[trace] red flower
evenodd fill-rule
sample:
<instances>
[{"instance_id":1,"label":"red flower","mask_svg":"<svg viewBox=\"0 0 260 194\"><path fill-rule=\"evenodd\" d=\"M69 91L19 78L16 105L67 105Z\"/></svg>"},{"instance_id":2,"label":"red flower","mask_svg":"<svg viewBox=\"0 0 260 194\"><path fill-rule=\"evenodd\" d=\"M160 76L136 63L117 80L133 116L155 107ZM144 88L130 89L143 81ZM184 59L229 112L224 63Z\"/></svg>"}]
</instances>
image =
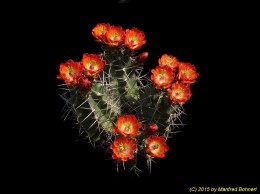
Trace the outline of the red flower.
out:
<instances>
[{"instance_id":1,"label":"red flower","mask_svg":"<svg viewBox=\"0 0 260 194\"><path fill-rule=\"evenodd\" d=\"M195 66L189 63L187 63L181 62L179 66L178 76L177 74L177 76L180 81L187 84L191 84L196 82L196 80L195 80L199 75L196 71L196 70Z\"/></svg>"},{"instance_id":2,"label":"red flower","mask_svg":"<svg viewBox=\"0 0 260 194\"><path fill-rule=\"evenodd\" d=\"M103 70L106 63L106 61L104 60L102 60L101 56L97 54L89 54L85 53L84 55L83 53L83 57L82 61L83 67L87 76L92 76L93 78L97 78L97 74Z\"/></svg>"},{"instance_id":3,"label":"red flower","mask_svg":"<svg viewBox=\"0 0 260 194\"><path fill-rule=\"evenodd\" d=\"M152 74L151 75L151 80L156 84L156 88L159 89L162 87L165 88L169 88L171 85L174 79L175 75L171 68L170 68L167 66L162 67L158 66L156 68L151 70Z\"/></svg>"},{"instance_id":4,"label":"red flower","mask_svg":"<svg viewBox=\"0 0 260 194\"><path fill-rule=\"evenodd\" d=\"M91 81L87 78L86 77L81 79L80 78L79 84L79 88L82 92L83 91L87 92L91 89L92 85Z\"/></svg>"},{"instance_id":5,"label":"red flower","mask_svg":"<svg viewBox=\"0 0 260 194\"><path fill-rule=\"evenodd\" d=\"M121 26L117 27L113 26L111 26L106 33L106 36L107 44L112 46L116 46L120 45L123 41L125 36L125 34Z\"/></svg>"},{"instance_id":6,"label":"red flower","mask_svg":"<svg viewBox=\"0 0 260 194\"><path fill-rule=\"evenodd\" d=\"M129 159L133 159L134 157L134 152L136 151L137 147L135 140L129 138L121 137L122 138L117 138L114 142L114 143L110 145L110 149L114 150L113 151L112 158L114 159L118 159L124 162L125 162Z\"/></svg>"},{"instance_id":7,"label":"red flower","mask_svg":"<svg viewBox=\"0 0 260 194\"><path fill-rule=\"evenodd\" d=\"M105 35L108 30L109 30L110 26L110 24L102 23L98 24L92 29L92 34L97 40L98 41L102 42L106 42L106 37Z\"/></svg>"},{"instance_id":8,"label":"red flower","mask_svg":"<svg viewBox=\"0 0 260 194\"><path fill-rule=\"evenodd\" d=\"M188 100L189 100L192 95L192 94L188 85L186 85L183 83L175 82L174 84L173 82L171 89L169 89L167 90L170 96L170 98L174 104L175 103L178 102L178 103L183 104Z\"/></svg>"},{"instance_id":9,"label":"red flower","mask_svg":"<svg viewBox=\"0 0 260 194\"><path fill-rule=\"evenodd\" d=\"M151 136L147 138L147 143L146 152L152 156L152 157L157 158L163 158L165 157L165 153L169 150L169 148L166 143L164 136Z\"/></svg>"},{"instance_id":10,"label":"red flower","mask_svg":"<svg viewBox=\"0 0 260 194\"><path fill-rule=\"evenodd\" d=\"M127 47L132 50L135 50L140 49L142 45L146 43L145 36L144 32L139 30L138 29L134 27L134 28L130 29L132 30L126 29L125 34L125 38L124 42Z\"/></svg>"},{"instance_id":11,"label":"red flower","mask_svg":"<svg viewBox=\"0 0 260 194\"><path fill-rule=\"evenodd\" d=\"M146 128L147 131L153 133L158 130L158 128L157 124L153 123L151 124L149 124Z\"/></svg>"},{"instance_id":12,"label":"red flower","mask_svg":"<svg viewBox=\"0 0 260 194\"><path fill-rule=\"evenodd\" d=\"M61 63L60 66L60 70L59 68L60 75L57 76L58 79L63 80L64 80L66 84L70 85L74 85L78 84L79 79L83 77L83 68L81 63L79 62L74 62L74 61L70 59L65 63Z\"/></svg>"},{"instance_id":13,"label":"red flower","mask_svg":"<svg viewBox=\"0 0 260 194\"><path fill-rule=\"evenodd\" d=\"M121 115L120 117L119 115L117 122L116 121L116 126L117 127L113 128L113 131L117 132L124 136L124 137L129 136L136 137L139 131L139 130L142 126L142 122L138 122L138 121L134 115Z\"/></svg>"},{"instance_id":14,"label":"red flower","mask_svg":"<svg viewBox=\"0 0 260 194\"><path fill-rule=\"evenodd\" d=\"M166 66L170 67L173 70L179 66L179 60L175 57L171 55L164 54L164 56L163 54L159 60L158 59L159 65L159 66L163 67Z\"/></svg>"}]
</instances>

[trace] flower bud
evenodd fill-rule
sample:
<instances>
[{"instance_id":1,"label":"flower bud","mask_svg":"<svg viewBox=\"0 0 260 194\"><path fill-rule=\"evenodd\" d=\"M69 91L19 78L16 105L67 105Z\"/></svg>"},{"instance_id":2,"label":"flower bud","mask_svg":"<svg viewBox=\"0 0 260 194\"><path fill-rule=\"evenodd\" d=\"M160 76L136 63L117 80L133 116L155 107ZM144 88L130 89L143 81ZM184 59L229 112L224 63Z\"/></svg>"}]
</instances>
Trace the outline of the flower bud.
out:
<instances>
[{"instance_id":1,"label":"flower bud","mask_svg":"<svg viewBox=\"0 0 260 194\"><path fill-rule=\"evenodd\" d=\"M91 81L87 78L86 77L82 79L79 81L79 89L82 91L87 92L91 89L92 85Z\"/></svg>"},{"instance_id":2,"label":"flower bud","mask_svg":"<svg viewBox=\"0 0 260 194\"><path fill-rule=\"evenodd\" d=\"M143 52L139 54L136 59L137 63L143 63L148 57L148 52Z\"/></svg>"},{"instance_id":3,"label":"flower bud","mask_svg":"<svg viewBox=\"0 0 260 194\"><path fill-rule=\"evenodd\" d=\"M153 123L151 124L150 124L146 127L146 131L154 133L152 132L154 132L158 130L158 128L157 124Z\"/></svg>"}]
</instances>

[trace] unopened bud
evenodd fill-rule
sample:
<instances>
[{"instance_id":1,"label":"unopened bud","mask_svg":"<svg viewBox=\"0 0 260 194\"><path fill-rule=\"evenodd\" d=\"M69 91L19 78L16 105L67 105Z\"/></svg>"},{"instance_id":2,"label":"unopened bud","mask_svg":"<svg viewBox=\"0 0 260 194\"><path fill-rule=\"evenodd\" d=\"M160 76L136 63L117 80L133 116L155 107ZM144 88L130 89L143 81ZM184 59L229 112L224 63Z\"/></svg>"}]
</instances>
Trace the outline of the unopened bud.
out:
<instances>
[{"instance_id":1,"label":"unopened bud","mask_svg":"<svg viewBox=\"0 0 260 194\"><path fill-rule=\"evenodd\" d=\"M136 61L138 62L136 63L141 63L145 61L148 57L148 52L144 52L140 53L137 57Z\"/></svg>"},{"instance_id":2,"label":"unopened bud","mask_svg":"<svg viewBox=\"0 0 260 194\"><path fill-rule=\"evenodd\" d=\"M158 130L158 128L157 124L153 123L151 124L149 124L146 128L146 129L148 132L152 132L152 133Z\"/></svg>"},{"instance_id":3,"label":"unopened bud","mask_svg":"<svg viewBox=\"0 0 260 194\"><path fill-rule=\"evenodd\" d=\"M86 77L82 79L79 81L79 89L82 91L87 92L91 89L92 85L91 81L87 78Z\"/></svg>"}]
</instances>

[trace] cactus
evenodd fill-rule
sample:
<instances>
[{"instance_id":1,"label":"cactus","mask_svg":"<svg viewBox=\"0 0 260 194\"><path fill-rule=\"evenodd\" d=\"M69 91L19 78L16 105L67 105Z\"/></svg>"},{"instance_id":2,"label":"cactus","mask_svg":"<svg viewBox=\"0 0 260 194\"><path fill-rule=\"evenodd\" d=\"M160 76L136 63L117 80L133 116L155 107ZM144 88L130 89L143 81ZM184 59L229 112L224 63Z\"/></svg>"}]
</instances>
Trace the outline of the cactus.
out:
<instances>
[{"instance_id":1,"label":"cactus","mask_svg":"<svg viewBox=\"0 0 260 194\"><path fill-rule=\"evenodd\" d=\"M175 132L181 122L181 117L184 112L182 106L191 96L190 85L195 83L198 74L194 65L185 62L181 62L175 57L171 55L165 54L158 60L159 65L155 68L151 70L151 75L147 74L143 74L143 68L148 56L148 52L137 53L146 42L144 32L135 28L123 30L122 27L118 27L103 23L99 23L93 28L92 33L96 40L101 46L102 54L92 54L84 53L81 62L75 62L71 59L64 63L61 62L58 79L65 81L61 96L65 101L83 131L85 136L97 145L107 149L118 164L130 164L129 168L138 171L137 165L139 154L146 159L149 169L151 169L151 163L154 158L163 158L168 150L167 142L170 135Z\"/></svg>"}]
</instances>

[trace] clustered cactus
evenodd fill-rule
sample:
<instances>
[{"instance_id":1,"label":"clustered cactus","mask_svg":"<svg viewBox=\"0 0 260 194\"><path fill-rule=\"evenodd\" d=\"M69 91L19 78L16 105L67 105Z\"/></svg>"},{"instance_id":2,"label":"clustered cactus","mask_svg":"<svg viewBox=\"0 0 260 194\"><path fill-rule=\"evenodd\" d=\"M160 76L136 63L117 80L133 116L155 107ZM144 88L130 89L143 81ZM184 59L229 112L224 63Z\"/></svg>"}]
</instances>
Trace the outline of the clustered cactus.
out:
<instances>
[{"instance_id":1,"label":"clustered cactus","mask_svg":"<svg viewBox=\"0 0 260 194\"><path fill-rule=\"evenodd\" d=\"M168 54L164 54L159 58L157 66L151 70L151 75L141 73L148 56L147 52L137 53L146 42L144 32L136 28L123 30L122 26L114 26L107 23L99 23L92 30L92 34L101 46L102 54L94 54L84 53L81 61L75 62L71 59L64 63L60 64L58 79L65 82L62 86L63 92L61 95L72 114L83 131L83 135L87 137L92 143L105 149L116 162L124 167L124 170L129 169L139 170L137 167L139 157L145 158L150 169L151 167L151 161L157 158L164 158L166 153L169 149L167 141L171 134L176 131L181 116L184 112L182 106L192 95L190 88L191 84L195 83L198 74L194 65L186 62L180 62L175 56ZM125 168L125 164L129 164L129 168Z\"/></svg>"}]
</instances>

